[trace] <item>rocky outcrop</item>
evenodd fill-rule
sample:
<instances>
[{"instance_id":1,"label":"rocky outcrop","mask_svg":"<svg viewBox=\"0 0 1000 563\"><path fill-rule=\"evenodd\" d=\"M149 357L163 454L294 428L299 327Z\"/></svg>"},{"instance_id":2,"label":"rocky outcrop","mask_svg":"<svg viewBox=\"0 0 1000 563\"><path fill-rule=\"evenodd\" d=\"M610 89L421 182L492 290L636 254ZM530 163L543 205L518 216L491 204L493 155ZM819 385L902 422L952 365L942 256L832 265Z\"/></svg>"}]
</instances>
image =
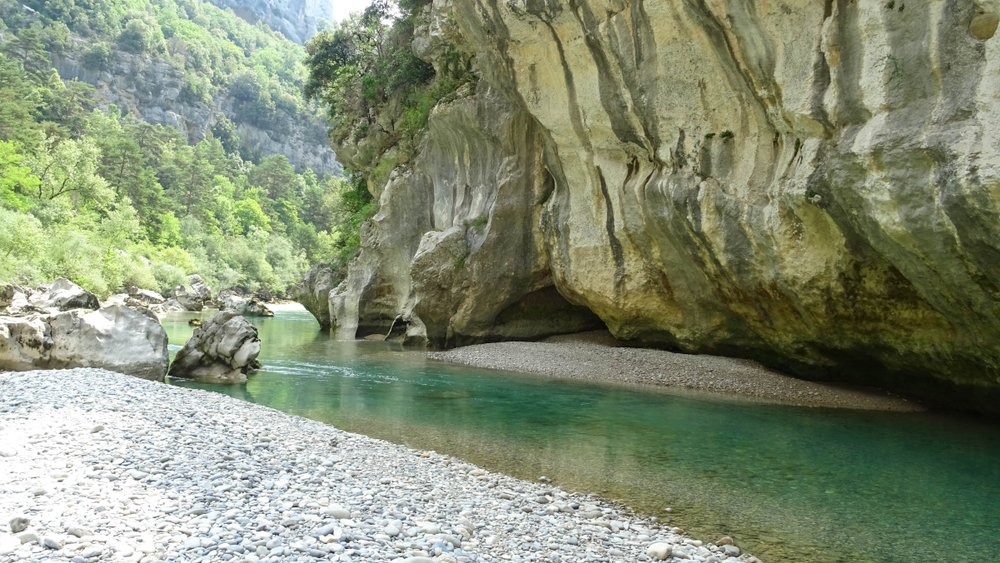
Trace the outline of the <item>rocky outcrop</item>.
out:
<instances>
[{"instance_id":1,"label":"rocky outcrop","mask_svg":"<svg viewBox=\"0 0 1000 563\"><path fill-rule=\"evenodd\" d=\"M302 44L314 35L324 20L329 23L333 23L333 2L321 0L208 0L221 8L230 8L240 17L251 23L262 22L266 24L272 29L280 32L287 38L297 43Z\"/></svg>"},{"instance_id":2,"label":"rocky outcrop","mask_svg":"<svg viewBox=\"0 0 1000 563\"><path fill-rule=\"evenodd\" d=\"M399 317L424 323L432 345L528 336L523 329L504 331L501 326L537 326L534 321L500 324L501 313L541 290L595 314L619 340L686 351L750 357L809 378L846 380L885 387L963 408L1000 413L1000 127L998 15L997 3L807 2L803 3L713 2L455 2L434 0L414 43L422 57L438 58L443 42L458 40L483 78L474 91L434 109L418 158L375 189L381 210L363 230L363 250L330 302L341 337L377 332Z\"/></svg>"},{"instance_id":3,"label":"rocky outcrop","mask_svg":"<svg viewBox=\"0 0 1000 563\"><path fill-rule=\"evenodd\" d=\"M109 68L102 70L86 67L83 56L89 47L87 40L71 37L73 47L62 52L51 54L52 64L64 81L78 80L95 86L98 105L105 110L113 103L125 113L133 112L146 122L174 127L183 133L192 144L204 139L210 127L224 114L234 123L247 150L252 154L264 155L283 154L299 172L309 167L317 173L341 174L342 169L327 141L325 120L313 118L305 113L290 114L282 109L276 121L280 126L262 128L251 116L240 110L233 94L223 90L216 93L211 102L190 100L181 96L186 72L164 59L150 59L148 55L138 55L116 50Z\"/></svg>"},{"instance_id":4,"label":"rocky outcrop","mask_svg":"<svg viewBox=\"0 0 1000 563\"><path fill-rule=\"evenodd\" d=\"M175 357L169 371L171 377L190 378L205 382L220 383L238 383L245 382L247 372L257 366L256 358L260 351L260 342L256 328L240 315L227 311L220 311L193 331L192 336Z\"/></svg>"},{"instance_id":5,"label":"rocky outcrop","mask_svg":"<svg viewBox=\"0 0 1000 563\"><path fill-rule=\"evenodd\" d=\"M163 381L169 364L166 333L155 316L144 314L138 310L120 305L113 305L91 312L78 309L50 315L32 315L25 317L0 317L0 370L59 369L77 367L91 367L102 368L156 381Z\"/></svg>"},{"instance_id":6,"label":"rocky outcrop","mask_svg":"<svg viewBox=\"0 0 1000 563\"><path fill-rule=\"evenodd\" d=\"M51 283L40 292L35 293L28 298L30 305L38 310L55 309L62 311L79 308L90 309L97 309L101 306L98 298L93 294L65 278L59 278Z\"/></svg>"},{"instance_id":7,"label":"rocky outcrop","mask_svg":"<svg viewBox=\"0 0 1000 563\"><path fill-rule=\"evenodd\" d=\"M170 292L169 297L181 305L185 310L192 311L200 311L208 304L212 302L212 293L210 288L198 274L193 274L188 276L188 283L185 285L177 286Z\"/></svg>"},{"instance_id":8,"label":"rocky outcrop","mask_svg":"<svg viewBox=\"0 0 1000 563\"><path fill-rule=\"evenodd\" d=\"M346 280L330 294L330 313L338 338L384 334L401 324L406 326L406 341L442 347L507 338L533 338L602 326L599 319L587 309L573 305L553 290L548 258L539 228L542 218L539 203L550 189L542 163L543 133L534 122L490 86L482 82L476 88L466 87L457 100L436 107L420 151L411 168L393 175L381 193L379 213L362 229L363 251L352 263ZM521 302L541 296L554 322L538 323L528 321L536 315Z\"/></svg>"},{"instance_id":9,"label":"rocky outcrop","mask_svg":"<svg viewBox=\"0 0 1000 563\"><path fill-rule=\"evenodd\" d=\"M329 297L331 291L344 280L344 269L338 261L319 263L308 270L301 281L289 287L286 292L291 299L301 304L316 318L322 329L329 329L331 325Z\"/></svg>"},{"instance_id":10,"label":"rocky outcrop","mask_svg":"<svg viewBox=\"0 0 1000 563\"><path fill-rule=\"evenodd\" d=\"M259 300L255 298L248 299L240 296L230 296L225 298L222 304L222 309L245 317L273 317L274 313L269 309Z\"/></svg>"}]
</instances>

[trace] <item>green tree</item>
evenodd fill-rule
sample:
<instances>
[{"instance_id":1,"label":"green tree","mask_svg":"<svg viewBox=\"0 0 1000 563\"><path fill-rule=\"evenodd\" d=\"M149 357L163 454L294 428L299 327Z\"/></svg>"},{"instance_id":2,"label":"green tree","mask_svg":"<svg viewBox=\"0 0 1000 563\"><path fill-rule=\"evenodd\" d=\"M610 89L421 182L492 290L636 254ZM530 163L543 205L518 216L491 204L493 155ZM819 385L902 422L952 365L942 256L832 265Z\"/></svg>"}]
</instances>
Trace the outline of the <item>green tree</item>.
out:
<instances>
[{"instance_id":1,"label":"green tree","mask_svg":"<svg viewBox=\"0 0 1000 563\"><path fill-rule=\"evenodd\" d=\"M18 152L19 147L16 143L0 141L0 207L6 207L25 211L30 205L29 200L26 194L32 193L40 182L38 178L32 174L31 168L22 164L23 155Z\"/></svg>"},{"instance_id":2,"label":"green tree","mask_svg":"<svg viewBox=\"0 0 1000 563\"><path fill-rule=\"evenodd\" d=\"M45 45L41 39L41 29L34 26L20 30L18 34L0 45L0 51L12 59L20 61L23 68L30 73L39 73L47 71L50 66L48 54L45 49Z\"/></svg>"},{"instance_id":3,"label":"green tree","mask_svg":"<svg viewBox=\"0 0 1000 563\"><path fill-rule=\"evenodd\" d=\"M33 173L39 180L36 190L30 195L39 200L54 200L58 198L67 198L76 209L103 209L112 203L114 196L106 181L98 173L99 150L91 138L78 141L70 139L64 140L50 139L27 162Z\"/></svg>"},{"instance_id":4,"label":"green tree","mask_svg":"<svg viewBox=\"0 0 1000 563\"><path fill-rule=\"evenodd\" d=\"M223 114L219 113L216 118L216 121L211 125L210 130L214 138L219 140L227 154L239 154L242 143L240 136L235 126L231 120Z\"/></svg>"},{"instance_id":5,"label":"green tree","mask_svg":"<svg viewBox=\"0 0 1000 563\"><path fill-rule=\"evenodd\" d=\"M237 218L242 228L242 233L247 234L253 229L258 229L262 231L270 231L270 221L261 208L258 202L252 199L244 199L236 202L233 211L234 216Z\"/></svg>"}]
</instances>

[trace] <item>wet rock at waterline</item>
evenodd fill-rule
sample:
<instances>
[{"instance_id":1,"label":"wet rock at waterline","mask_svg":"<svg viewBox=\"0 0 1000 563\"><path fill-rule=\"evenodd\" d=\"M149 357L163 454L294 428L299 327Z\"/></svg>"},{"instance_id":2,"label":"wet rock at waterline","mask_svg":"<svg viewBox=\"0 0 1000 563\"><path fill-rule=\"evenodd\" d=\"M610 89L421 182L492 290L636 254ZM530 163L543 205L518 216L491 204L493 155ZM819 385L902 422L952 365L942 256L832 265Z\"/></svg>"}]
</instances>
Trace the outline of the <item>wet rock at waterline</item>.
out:
<instances>
[{"instance_id":1,"label":"wet rock at waterline","mask_svg":"<svg viewBox=\"0 0 1000 563\"><path fill-rule=\"evenodd\" d=\"M20 371L42 368L100 367L155 381L163 381L169 364L166 333L154 315L121 305L114 305L90 312L78 309L49 315L33 315L26 317L0 317L0 370Z\"/></svg>"},{"instance_id":2,"label":"wet rock at waterline","mask_svg":"<svg viewBox=\"0 0 1000 563\"><path fill-rule=\"evenodd\" d=\"M260 342L257 329L242 316L228 311L220 311L195 329L190 339L177 354L168 372L171 377L188 378L206 382L223 383L238 383L246 381L246 373L258 365L256 358L260 351Z\"/></svg>"},{"instance_id":3,"label":"wet rock at waterline","mask_svg":"<svg viewBox=\"0 0 1000 563\"><path fill-rule=\"evenodd\" d=\"M246 298L233 295L225 298L221 304L223 310L237 314L246 317L273 317L274 313L269 309L261 301L256 298Z\"/></svg>"},{"instance_id":4,"label":"wet rock at waterline","mask_svg":"<svg viewBox=\"0 0 1000 563\"><path fill-rule=\"evenodd\" d=\"M187 284L175 287L170 293L169 297L177 301L185 310L192 311L201 311L207 303L211 303L212 293L210 288L199 275L193 274L189 276Z\"/></svg>"},{"instance_id":5,"label":"wet rock at waterline","mask_svg":"<svg viewBox=\"0 0 1000 563\"><path fill-rule=\"evenodd\" d=\"M294 300L300 303L312 314L323 329L331 328L331 320L329 298L331 290L343 281L343 269L337 261L316 264L306 273L301 281L289 287L286 293Z\"/></svg>"}]
</instances>

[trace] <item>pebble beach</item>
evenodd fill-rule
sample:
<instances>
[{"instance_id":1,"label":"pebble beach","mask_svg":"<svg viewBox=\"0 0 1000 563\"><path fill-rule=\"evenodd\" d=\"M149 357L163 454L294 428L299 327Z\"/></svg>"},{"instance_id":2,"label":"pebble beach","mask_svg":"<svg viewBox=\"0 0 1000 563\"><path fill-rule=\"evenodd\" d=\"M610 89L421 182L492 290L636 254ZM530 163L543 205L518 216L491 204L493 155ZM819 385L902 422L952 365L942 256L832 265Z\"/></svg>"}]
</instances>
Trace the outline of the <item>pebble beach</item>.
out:
<instances>
[{"instance_id":1,"label":"pebble beach","mask_svg":"<svg viewBox=\"0 0 1000 563\"><path fill-rule=\"evenodd\" d=\"M400 563L696 561L706 563L758 562L724 537L709 544L592 496L569 493L545 483L517 480L434 452L418 451L207 391L180 388L97 369L72 369L0 374L0 562L27 561L120 561L136 563L222 561L244 562L395 561Z\"/></svg>"},{"instance_id":2,"label":"pebble beach","mask_svg":"<svg viewBox=\"0 0 1000 563\"><path fill-rule=\"evenodd\" d=\"M553 337L541 342L502 342L467 346L445 351L427 353L431 359L479 367L562 378L662 386L734 396L770 403L802 406L904 412L925 411L921 404L874 389L861 389L801 380L767 368L754 361L717 356L676 353L662 350L620 346L609 333L596 331Z\"/></svg>"}]
</instances>

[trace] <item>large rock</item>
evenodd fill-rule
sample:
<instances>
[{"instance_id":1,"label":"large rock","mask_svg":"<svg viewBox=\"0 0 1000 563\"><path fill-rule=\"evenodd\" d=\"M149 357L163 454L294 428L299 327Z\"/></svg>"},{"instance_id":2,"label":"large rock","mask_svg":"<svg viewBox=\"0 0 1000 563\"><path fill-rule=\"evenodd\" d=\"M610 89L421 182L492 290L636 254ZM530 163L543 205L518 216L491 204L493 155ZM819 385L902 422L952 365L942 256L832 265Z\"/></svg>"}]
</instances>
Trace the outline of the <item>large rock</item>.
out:
<instances>
[{"instance_id":1,"label":"large rock","mask_svg":"<svg viewBox=\"0 0 1000 563\"><path fill-rule=\"evenodd\" d=\"M188 283L185 285L177 286L170 292L169 297L175 300L188 311L201 311L207 303L211 303L212 293L210 288L198 274L193 274L188 277Z\"/></svg>"},{"instance_id":2,"label":"large rock","mask_svg":"<svg viewBox=\"0 0 1000 563\"><path fill-rule=\"evenodd\" d=\"M169 363L166 333L156 318L122 305L114 305L90 312L78 309L51 315L34 315L26 317L0 317L0 370L58 369L80 367L98 367L156 381L163 381Z\"/></svg>"},{"instance_id":3,"label":"large rock","mask_svg":"<svg viewBox=\"0 0 1000 563\"><path fill-rule=\"evenodd\" d=\"M144 303L148 305L162 304L167 300L161 295L154 291L139 288L134 286L129 288L129 296L137 301Z\"/></svg>"},{"instance_id":4,"label":"large rock","mask_svg":"<svg viewBox=\"0 0 1000 563\"><path fill-rule=\"evenodd\" d=\"M329 300L330 291L340 284L344 276L344 269L337 261L320 263L314 266L306 273L301 281L288 288L287 293L292 299L301 304L312 314L323 329L327 329L331 327Z\"/></svg>"},{"instance_id":5,"label":"large rock","mask_svg":"<svg viewBox=\"0 0 1000 563\"><path fill-rule=\"evenodd\" d=\"M920 3L861 0L854 2L600 2L596 0L475 3L434 0L418 36L420 54L435 60L440 30L460 31L461 52L472 53L483 79L472 94L435 107L417 157L393 173L386 186L371 186L380 199L380 211L362 231L362 252L331 299L338 333L382 329L399 316L426 317L428 337L444 343L512 337L515 332L498 333L497 307L519 303L530 293L552 285L567 302L591 310L622 340L683 350L752 357L809 378L846 380L882 386L962 408L1000 413L1000 113L1000 57L996 2ZM426 232L479 228L464 235L470 254L445 275L444 261L455 255L450 241L421 265L414 261ZM349 159L353 147L338 147L338 153Z\"/></svg>"},{"instance_id":6,"label":"large rock","mask_svg":"<svg viewBox=\"0 0 1000 563\"><path fill-rule=\"evenodd\" d=\"M51 349L53 344L51 336L51 328L47 322L50 317L34 315L29 317L0 317L0 370L21 371L47 367Z\"/></svg>"},{"instance_id":7,"label":"large rock","mask_svg":"<svg viewBox=\"0 0 1000 563\"><path fill-rule=\"evenodd\" d=\"M261 301L256 298L247 299L239 296L231 295L226 297L222 302L222 309L246 317L273 317L274 313L264 305Z\"/></svg>"},{"instance_id":8,"label":"large rock","mask_svg":"<svg viewBox=\"0 0 1000 563\"><path fill-rule=\"evenodd\" d=\"M256 365L256 358L260 351L260 342L256 328L243 317L235 313L221 310L193 331L192 336L175 357L169 371L170 377L189 378L201 381L217 383L238 383L246 381L246 373Z\"/></svg>"},{"instance_id":9,"label":"large rock","mask_svg":"<svg viewBox=\"0 0 1000 563\"><path fill-rule=\"evenodd\" d=\"M89 309L98 309L100 305L98 298L94 295L66 278L59 278L51 283L44 292L32 295L29 299L31 305L39 309L56 309L63 311L80 308Z\"/></svg>"},{"instance_id":10,"label":"large rock","mask_svg":"<svg viewBox=\"0 0 1000 563\"><path fill-rule=\"evenodd\" d=\"M30 288L26 288L13 283L7 284L0 284L0 310L3 310L6 314L13 315L28 311L32 308L29 299L33 292Z\"/></svg>"}]
</instances>

